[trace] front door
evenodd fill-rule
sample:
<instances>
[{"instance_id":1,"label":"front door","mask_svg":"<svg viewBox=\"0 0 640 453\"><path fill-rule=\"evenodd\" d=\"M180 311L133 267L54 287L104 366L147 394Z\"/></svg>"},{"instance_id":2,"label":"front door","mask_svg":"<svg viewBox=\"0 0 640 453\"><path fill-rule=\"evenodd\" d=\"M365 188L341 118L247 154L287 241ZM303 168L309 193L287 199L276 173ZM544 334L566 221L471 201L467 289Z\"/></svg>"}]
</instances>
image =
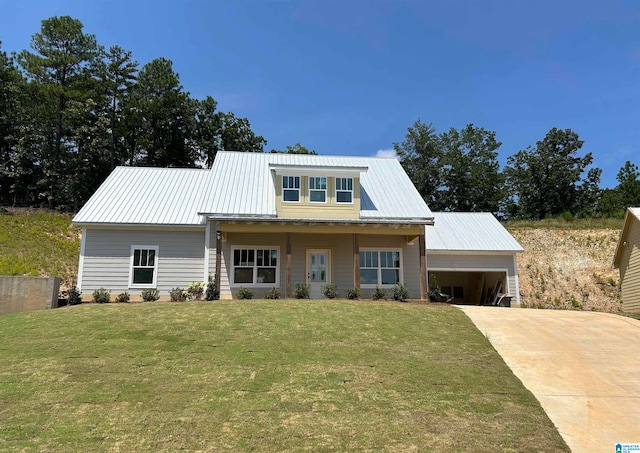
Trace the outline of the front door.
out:
<instances>
[{"instance_id":1,"label":"front door","mask_svg":"<svg viewBox=\"0 0 640 453\"><path fill-rule=\"evenodd\" d=\"M321 286L331 283L330 268L330 250L325 250L311 249L307 251L307 277L306 281L310 288L310 297L314 299L323 298Z\"/></svg>"}]
</instances>

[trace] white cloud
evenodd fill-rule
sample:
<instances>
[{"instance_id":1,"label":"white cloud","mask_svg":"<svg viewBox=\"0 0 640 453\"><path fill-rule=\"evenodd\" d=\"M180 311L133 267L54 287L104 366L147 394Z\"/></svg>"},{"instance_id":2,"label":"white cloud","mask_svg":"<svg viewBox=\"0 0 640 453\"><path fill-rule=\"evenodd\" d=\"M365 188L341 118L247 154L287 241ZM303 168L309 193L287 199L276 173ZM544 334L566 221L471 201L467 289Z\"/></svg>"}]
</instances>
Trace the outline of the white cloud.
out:
<instances>
[{"instance_id":1,"label":"white cloud","mask_svg":"<svg viewBox=\"0 0 640 453\"><path fill-rule=\"evenodd\" d=\"M376 152L375 157L392 158L397 158L397 154L393 148L389 149L381 149Z\"/></svg>"}]
</instances>

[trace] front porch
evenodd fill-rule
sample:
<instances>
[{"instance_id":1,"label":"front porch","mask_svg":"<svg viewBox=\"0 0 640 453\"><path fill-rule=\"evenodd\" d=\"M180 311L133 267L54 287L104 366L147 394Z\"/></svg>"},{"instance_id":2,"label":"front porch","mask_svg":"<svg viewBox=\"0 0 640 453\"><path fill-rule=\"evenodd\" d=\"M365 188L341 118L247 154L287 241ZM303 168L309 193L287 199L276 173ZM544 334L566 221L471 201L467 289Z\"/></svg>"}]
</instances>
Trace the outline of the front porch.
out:
<instances>
[{"instance_id":1,"label":"front porch","mask_svg":"<svg viewBox=\"0 0 640 453\"><path fill-rule=\"evenodd\" d=\"M424 239L424 225L343 224L303 222L225 222L218 221L207 224L208 251L205 266L205 274L215 276L222 299L235 299L240 288L254 289L256 297L263 297L266 292L275 287L279 289L283 298L293 298L295 283L309 284L312 298L322 298L321 286L332 283L339 288L339 297L345 297L345 290L349 288L360 288L362 298L369 298L377 285L389 292L397 282L405 283L412 299L427 299L427 281Z\"/></svg>"}]
</instances>

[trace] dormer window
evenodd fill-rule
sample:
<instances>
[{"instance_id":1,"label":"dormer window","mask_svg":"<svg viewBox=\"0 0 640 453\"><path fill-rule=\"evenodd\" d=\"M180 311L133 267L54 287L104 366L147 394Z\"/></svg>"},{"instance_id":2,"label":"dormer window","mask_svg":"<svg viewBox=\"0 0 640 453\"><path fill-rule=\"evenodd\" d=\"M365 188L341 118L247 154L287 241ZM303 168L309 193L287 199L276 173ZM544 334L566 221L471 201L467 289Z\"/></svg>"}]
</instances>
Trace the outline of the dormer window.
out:
<instances>
[{"instance_id":1,"label":"dormer window","mask_svg":"<svg viewBox=\"0 0 640 453\"><path fill-rule=\"evenodd\" d=\"M327 177L309 177L309 201L313 203L325 203L327 199Z\"/></svg>"},{"instance_id":2,"label":"dormer window","mask_svg":"<svg viewBox=\"0 0 640 453\"><path fill-rule=\"evenodd\" d=\"M283 201L288 202L300 202L300 176L282 176L283 197Z\"/></svg>"},{"instance_id":3,"label":"dormer window","mask_svg":"<svg viewBox=\"0 0 640 453\"><path fill-rule=\"evenodd\" d=\"M353 203L353 178L336 178L336 203Z\"/></svg>"}]
</instances>

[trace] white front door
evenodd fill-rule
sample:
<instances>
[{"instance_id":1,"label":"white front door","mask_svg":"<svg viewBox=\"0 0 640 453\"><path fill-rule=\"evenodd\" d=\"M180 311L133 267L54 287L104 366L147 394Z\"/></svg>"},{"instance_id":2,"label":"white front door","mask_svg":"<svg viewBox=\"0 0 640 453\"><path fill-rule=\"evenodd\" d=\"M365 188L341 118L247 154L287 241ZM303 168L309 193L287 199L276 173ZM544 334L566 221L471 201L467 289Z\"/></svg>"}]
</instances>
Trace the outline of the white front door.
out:
<instances>
[{"instance_id":1,"label":"white front door","mask_svg":"<svg viewBox=\"0 0 640 453\"><path fill-rule=\"evenodd\" d=\"M330 266L330 250L325 250L311 249L307 251L307 277L306 281L310 288L310 297L314 299L323 298L321 286L331 283Z\"/></svg>"}]
</instances>

